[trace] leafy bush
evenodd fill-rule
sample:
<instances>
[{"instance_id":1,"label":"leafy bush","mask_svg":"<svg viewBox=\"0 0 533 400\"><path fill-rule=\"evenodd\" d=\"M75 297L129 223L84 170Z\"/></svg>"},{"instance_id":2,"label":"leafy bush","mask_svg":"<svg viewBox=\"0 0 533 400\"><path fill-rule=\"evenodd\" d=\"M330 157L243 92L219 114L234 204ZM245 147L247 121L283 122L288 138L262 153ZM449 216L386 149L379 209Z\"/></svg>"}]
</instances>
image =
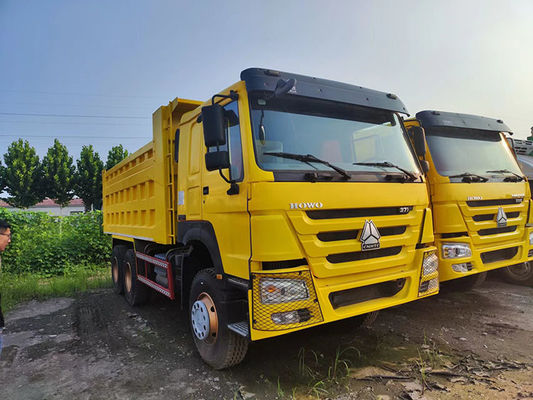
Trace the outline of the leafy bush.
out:
<instances>
[{"instance_id":1,"label":"leafy bush","mask_svg":"<svg viewBox=\"0 0 533 400\"><path fill-rule=\"evenodd\" d=\"M11 224L12 241L2 256L2 266L5 272L17 274L26 273L31 273L45 276L62 275L74 266L91 264L102 265L108 261L111 250L111 239L102 232L102 213L98 211L63 217L51 216L42 212L17 211L13 212L0 208L0 219L5 219Z\"/></svg>"}]
</instances>

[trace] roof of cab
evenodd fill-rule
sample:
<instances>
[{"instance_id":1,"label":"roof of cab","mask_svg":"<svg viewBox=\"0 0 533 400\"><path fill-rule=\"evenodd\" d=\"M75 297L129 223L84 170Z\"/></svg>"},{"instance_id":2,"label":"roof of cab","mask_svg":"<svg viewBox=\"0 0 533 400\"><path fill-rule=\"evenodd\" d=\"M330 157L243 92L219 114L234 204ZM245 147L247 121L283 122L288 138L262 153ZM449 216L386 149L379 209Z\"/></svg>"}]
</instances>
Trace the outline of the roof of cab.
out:
<instances>
[{"instance_id":1,"label":"roof of cab","mask_svg":"<svg viewBox=\"0 0 533 400\"><path fill-rule=\"evenodd\" d=\"M286 81L290 79L295 79L295 84L288 94L334 101L407 114L408 116L408 111L402 101L395 95L390 93L386 93L354 85L323 79L307 76L260 68L250 68L241 72L241 80L245 81L246 85L248 91L268 91L273 92L280 79Z\"/></svg>"},{"instance_id":2,"label":"roof of cab","mask_svg":"<svg viewBox=\"0 0 533 400\"><path fill-rule=\"evenodd\" d=\"M446 127L465 128L489 131L504 132L512 133L509 127L500 119L494 119L476 115L447 112L431 110L427 110L416 113L416 119L420 121L423 127Z\"/></svg>"}]
</instances>

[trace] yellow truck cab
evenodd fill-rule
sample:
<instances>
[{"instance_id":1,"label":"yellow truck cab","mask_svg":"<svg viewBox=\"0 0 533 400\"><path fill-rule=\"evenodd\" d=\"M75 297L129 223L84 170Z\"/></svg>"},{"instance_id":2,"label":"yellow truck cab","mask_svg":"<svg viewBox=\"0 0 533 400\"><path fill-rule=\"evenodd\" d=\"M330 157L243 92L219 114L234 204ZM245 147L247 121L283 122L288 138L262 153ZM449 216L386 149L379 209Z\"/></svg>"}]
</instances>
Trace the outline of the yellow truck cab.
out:
<instances>
[{"instance_id":1,"label":"yellow truck cab","mask_svg":"<svg viewBox=\"0 0 533 400\"><path fill-rule=\"evenodd\" d=\"M423 158L429 162L428 181L434 220L435 242L439 251L439 277L441 282L464 278L454 283L465 289L475 287L485 279L487 271L526 262L533 256L533 233L530 225L532 217L529 185L522 173L503 134L512 132L503 121L479 116L427 110L417 113L415 119L404 121L413 138L421 134L420 127L424 129L428 152Z\"/></svg>"},{"instance_id":2,"label":"yellow truck cab","mask_svg":"<svg viewBox=\"0 0 533 400\"><path fill-rule=\"evenodd\" d=\"M399 115L407 111L397 96L347 84L266 69L252 68L241 72L241 80L204 102L176 99L153 114L153 140L103 175L104 230L113 236L112 276L115 292L124 294L131 306L145 302L148 287L178 301L189 310L193 339L202 359L217 370L239 363L247 352L248 343L351 317L359 316L435 294L439 287L431 212L425 179Z\"/></svg>"}]
</instances>

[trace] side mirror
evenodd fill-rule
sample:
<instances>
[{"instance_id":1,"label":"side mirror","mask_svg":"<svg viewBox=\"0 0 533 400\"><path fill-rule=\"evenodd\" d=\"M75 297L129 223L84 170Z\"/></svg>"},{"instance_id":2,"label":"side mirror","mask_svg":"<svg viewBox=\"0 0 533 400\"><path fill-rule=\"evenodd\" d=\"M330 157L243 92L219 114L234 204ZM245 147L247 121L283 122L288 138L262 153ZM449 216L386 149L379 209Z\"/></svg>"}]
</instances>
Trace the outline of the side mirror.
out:
<instances>
[{"instance_id":1,"label":"side mirror","mask_svg":"<svg viewBox=\"0 0 533 400\"><path fill-rule=\"evenodd\" d=\"M202 107L202 117L204 132L204 140L206 147L220 146L226 144L226 138L224 126L224 108L218 104Z\"/></svg>"},{"instance_id":2,"label":"side mirror","mask_svg":"<svg viewBox=\"0 0 533 400\"><path fill-rule=\"evenodd\" d=\"M420 127L416 126L414 126L409 129L409 133L410 133L412 138L416 154L419 156L423 156L426 154L425 139L425 134L424 130Z\"/></svg>"},{"instance_id":3,"label":"side mirror","mask_svg":"<svg viewBox=\"0 0 533 400\"><path fill-rule=\"evenodd\" d=\"M225 169L230 167L230 162L229 155L228 151L217 151L215 152L209 152L205 154L205 158L206 170L211 171Z\"/></svg>"}]
</instances>

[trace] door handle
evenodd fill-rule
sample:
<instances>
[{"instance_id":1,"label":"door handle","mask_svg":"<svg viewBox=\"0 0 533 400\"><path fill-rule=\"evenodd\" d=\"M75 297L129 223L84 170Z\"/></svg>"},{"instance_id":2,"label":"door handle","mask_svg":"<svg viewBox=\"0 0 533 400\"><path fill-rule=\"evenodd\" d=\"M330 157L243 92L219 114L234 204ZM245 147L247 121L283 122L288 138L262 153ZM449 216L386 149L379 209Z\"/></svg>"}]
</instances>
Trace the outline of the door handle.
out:
<instances>
[{"instance_id":1,"label":"door handle","mask_svg":"<svg viewBox=\"0 0 533 400\"><path fill-rule=\"evenodd\" d=\"M204 186L203 189L203 194L205 195L209 194L209 188L208 186Z\"/></svg>"}]
</instances>

